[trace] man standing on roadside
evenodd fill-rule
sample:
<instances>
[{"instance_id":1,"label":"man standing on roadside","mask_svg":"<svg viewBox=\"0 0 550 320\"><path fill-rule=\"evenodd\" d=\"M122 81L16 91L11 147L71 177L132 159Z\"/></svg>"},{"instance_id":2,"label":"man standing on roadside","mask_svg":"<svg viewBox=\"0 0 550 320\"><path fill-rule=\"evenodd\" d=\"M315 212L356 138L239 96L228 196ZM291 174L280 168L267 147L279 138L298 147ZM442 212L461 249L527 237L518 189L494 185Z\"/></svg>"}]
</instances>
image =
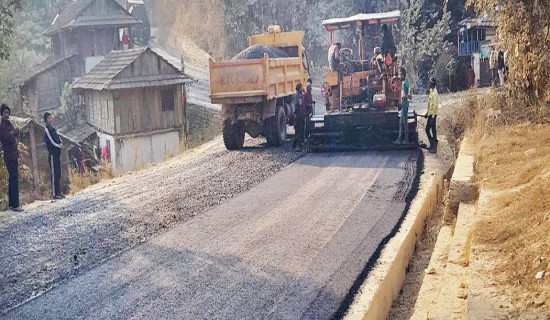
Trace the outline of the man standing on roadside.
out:
<instances>
[{"instance_id":1,"label":"man standing on roadside","mask_svg":"<svg viewBox=\"0 0 550 320\"><path fill-rule=\"evenodd\" d=\"M0 124L0 141L2 145L5 163L8 173L8 184L9 206L10 209L15 212L21 212L24 210L20 206L19 200L18 173L18 160L19 156L18 149L18 143L17 139L20 133L17 131L9 120L11 112L10 108L5 103L0 106L1 121Z\"/></svg>"},{"instance_id":2,"label":"man standing on roadside","mask_svg":"<svg viewBox=\"0 0 550 320\"><path fill-rule=\"evenodd\" d=\"M295 138L294 147L298 152L302 152L302 147L304 140L305 123L306 111L303 92L302 84L298 83L296 87L295 100Z\"/></svg>"},{"instance_id":3,"label":"man standing on roadside","mask_svg":"<svg viewBox=\"0 0 550 320\"><path fill-rule=\"evenodd\" d=\"M406 70L402 66L399 71L401 80L403 81L402 86L402 104L400 113L399 126L399 134L398 139L394 142L395 144L404 145L409 143L408 124L408 114L410 94L410 87L409 82L406 76L407 76Z\"/></svg>"},{"instance_id":4,"label":"man standing on roadside","mask_svg":"<svg viewBox=\"0 0 550 320\"><path fill-rule=\"evenodd\" d=\"M61 162L60 164L61 151L63 147L63 144L56 130L53 126L53 117L50 113L46 112L44 115L44 121L46 125L44 133L44 139L47 146L48 151L49 155L48 160L50 167L51 173L51 177L50 181L52 190L52 198L57 200L65 198L62 193L60 188L61 170Z\"/></svg>"},{"instance_id":5,"label":"man standing on roadside","mask_svg":"<svg viewBox=\"0 0 550 320\"><path fill-rule=\"evenodd\" d=\"M439 105L439 101L438 92L436 85L436 80L433 76L430 80L430 87L428 105L428 110L426 116L427 120L426 129L426 133L430 142L429 153L433 154L437 153L437 147L438 143L436 126L436 122Z\"/></svg>"}]
</instances>

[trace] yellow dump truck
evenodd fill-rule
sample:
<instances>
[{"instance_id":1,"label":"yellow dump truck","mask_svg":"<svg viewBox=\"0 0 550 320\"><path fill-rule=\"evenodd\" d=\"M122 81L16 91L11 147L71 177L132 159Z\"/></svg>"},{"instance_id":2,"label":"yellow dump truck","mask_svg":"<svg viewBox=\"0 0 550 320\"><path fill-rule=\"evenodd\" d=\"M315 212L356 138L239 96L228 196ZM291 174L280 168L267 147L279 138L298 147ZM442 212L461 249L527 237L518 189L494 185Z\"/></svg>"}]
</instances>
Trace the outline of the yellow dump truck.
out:
<instances>
[{"instance_id":1,"label":"yellow dump truck","mask_svg":"<svg viewBox=\"0 0 550 320\"><path fill-rule=\"evenodd\" d=\"M218 62L210 61L210 75L211 101L215 104L222 104L223 116L223 140L228 150L243 148L245 133L255 138L261 135L265 136L269 145L274 146L280 146L286 139L287 124L292 126L294 122L294 96L296 85L301 82L304 87L309 75L309 64L302 45L304 32L281 32L279 27L271 27L268 33L249 37L249 48L257 57L258 53L262 56L256 59L245 56L241 61Z\"/></svg>"}]
</instances>

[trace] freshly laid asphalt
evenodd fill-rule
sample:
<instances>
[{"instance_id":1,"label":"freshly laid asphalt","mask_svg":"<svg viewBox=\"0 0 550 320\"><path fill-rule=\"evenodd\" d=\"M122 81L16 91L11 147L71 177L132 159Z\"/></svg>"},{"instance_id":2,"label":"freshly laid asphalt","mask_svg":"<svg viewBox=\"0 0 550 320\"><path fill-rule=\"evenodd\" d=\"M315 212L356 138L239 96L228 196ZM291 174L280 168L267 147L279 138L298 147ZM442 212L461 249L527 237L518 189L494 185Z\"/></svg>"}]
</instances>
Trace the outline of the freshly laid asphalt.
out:
<instances>
[{"instance_id":1,"label":"freshly laid asphalt","mask_svg":"<svg viewBox=\"0 0 550 320\"><path fill-rule=\"evenodd\" d=\"M416 187L418 153L414 151L387 152L314 154L307 155L251 190L148 241L107 261L103 264L65 282L46 293L12 310L2 317L10 319L328 319L340 316L383 243L396 229L407 207L407 201Z\"/></svg>"}]
</instances>

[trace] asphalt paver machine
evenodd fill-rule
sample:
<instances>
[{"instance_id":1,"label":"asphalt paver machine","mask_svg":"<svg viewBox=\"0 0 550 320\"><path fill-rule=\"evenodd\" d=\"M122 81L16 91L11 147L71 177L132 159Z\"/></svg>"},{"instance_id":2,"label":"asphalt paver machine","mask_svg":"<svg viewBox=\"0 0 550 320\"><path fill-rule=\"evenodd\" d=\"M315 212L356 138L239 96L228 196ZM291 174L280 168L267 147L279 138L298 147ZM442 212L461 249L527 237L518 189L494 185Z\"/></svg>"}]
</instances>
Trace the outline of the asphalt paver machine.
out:
<instances>
[{"instance_id":1,"label":"asphalt paver machine","mask_svg":"<svg viewBox=\"0 0 550 320\"><path fill-rule=\"evenodd\" d=\"M338 66L327 74L327 79L321 89L326 100L327 110L324 115L316 115L310 118L308 140L311 151L368 150L413 148L418 146L417 118L414 110L409 110L408 118L409 132L409 145L396 145L391 143L398 138L402 82L399 76L393 43L393 29L400 16L399 10L385 13L359 14L348 18L324 20L323 25L329 33L331 44L336 43L335 32L339 32L352 39L344 39L343 46L340 50L340 60ZM376 44L368 50L365 43L379 43L384 41L382 33L391 38L390 46L382 44L379 54L374 54ZM355 43L355 50L344 46ZM368 59L367 55L372 55L374 59Z\"/></svg>"}]
</instances>

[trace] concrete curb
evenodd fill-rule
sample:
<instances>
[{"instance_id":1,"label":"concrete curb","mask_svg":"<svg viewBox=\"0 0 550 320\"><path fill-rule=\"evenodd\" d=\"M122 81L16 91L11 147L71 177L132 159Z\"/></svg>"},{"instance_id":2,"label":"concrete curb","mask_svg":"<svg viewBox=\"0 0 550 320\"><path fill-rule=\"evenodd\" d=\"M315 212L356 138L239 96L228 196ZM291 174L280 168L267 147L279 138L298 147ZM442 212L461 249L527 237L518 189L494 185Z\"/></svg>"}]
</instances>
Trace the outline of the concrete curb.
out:
<instances>
[{"instance_id":1,"label":"concrete curb","mask_svg":"<svg viewBox=\"0 0 550 320\"><path fill-rule=\"evenodd\" d=\"M398 296L403 284L409 262L415 251L416 245L423 232L426 219L436 211L442 199L444 174L440 172L435 173L423 182L416 198L412 203L399 232L387 245L380 257L378 264L362 286L354 302L343 319L386 319L394 299Z\"/></svg>"}]
</instances>

